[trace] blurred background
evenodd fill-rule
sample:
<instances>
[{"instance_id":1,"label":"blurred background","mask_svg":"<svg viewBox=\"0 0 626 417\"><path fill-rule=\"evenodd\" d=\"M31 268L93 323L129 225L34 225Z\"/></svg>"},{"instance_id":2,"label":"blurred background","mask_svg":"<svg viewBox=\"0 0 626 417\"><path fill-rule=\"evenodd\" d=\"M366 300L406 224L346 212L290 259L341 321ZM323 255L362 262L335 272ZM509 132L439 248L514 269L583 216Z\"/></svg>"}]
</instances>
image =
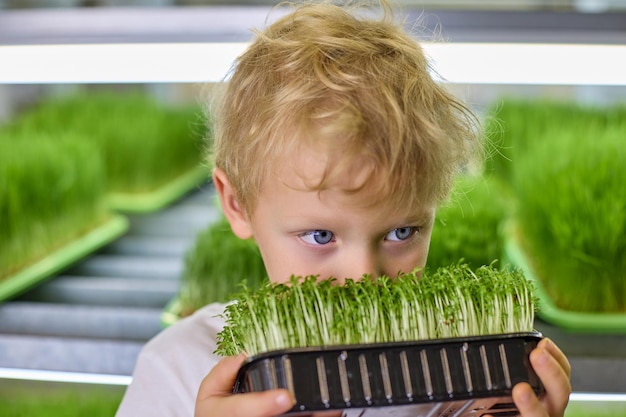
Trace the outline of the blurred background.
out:
<instances>
[{"instance_id":1,"label":"blurred background","mask_svg":"<svg viewBox=\"0 0 626 417\"><path fill-rule=\"evenodd\" d=\"M0 414L5 415L114 416L140 349L154 335L207 302L224 300L242 278L262 277L264 271L254 247L223 244L227 235L201 150L213 132L205 107L218 98L230 65L251 38L251 28L261 28L281 13L267 0L213 1L191 0L0 0ZM541 301L535 327L558 343L572 361L574 394L567 416L626 416L626 186L626 14L626 0L398 0L394 4L432 60L435 76L483 117L492 156L477 178L465 178L457 185L458 197L440 211L429 262L436 266L462 257L478 265L496 260L520 267L539 284Z\"/></svg>"}]
</instances>

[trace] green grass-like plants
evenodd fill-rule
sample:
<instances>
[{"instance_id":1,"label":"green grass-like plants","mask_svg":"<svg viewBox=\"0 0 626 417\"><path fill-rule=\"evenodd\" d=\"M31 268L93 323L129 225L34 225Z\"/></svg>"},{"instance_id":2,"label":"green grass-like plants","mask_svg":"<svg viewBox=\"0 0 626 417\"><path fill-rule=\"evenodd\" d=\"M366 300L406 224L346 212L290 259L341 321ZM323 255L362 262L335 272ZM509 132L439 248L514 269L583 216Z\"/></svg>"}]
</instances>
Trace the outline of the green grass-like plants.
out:
<instances>
[{"instance_id":1,"label":"green grass-like plants","mask_svg":"<svg viewBox=\"0 0 626 417\"><path fill-rule=\"evenodd\" d=\"M70 134L50 135L45 133L22 135L1 131L0 136L0 234L2 242L0 248L0 280L9 276L90 230L106 220L109 214L106 208L104 168L95 148L89 143Z\"/></svg>"},{"instance_id":2,"label":"green grass-like plants","mask_svg":"<svg viewBox=\"0 0 626 417\"><path fill-rule=\"evenodd\" d=\"M185 257L185 262L178 297L180 308L180 316L187 316L203 306L215 302L227 302L240 290L244 281L249 288L256 288L267 280L267 275L259 249L255 241L240 239L233 233L227 220L222 216L219 220L209 226L197 236L195 243Z\"/></svg>"},{"instance_id":3,"label":"green grass-like plants","mask_svg":"<svg viewBox=\"0 0 626 417\"><path fill-rule=\"evenodd\" d=\"M428 265L435 268L450 265L462 258L470 267L476 268L482 265L487 265L502 257L504 249L504 238L501 232L501 226L506 220L511 211L510 195L495 181L490 177L479 175L466 175L459 178L455 184L451 200L437 210L436 218L429 251Z\"/></svg>"},{"instance_id":4,"label":"green grass-like plants","mask_svg":"<svg viewBox=\"0 0 626 417\"><path fill-rule=\"evenodd\" d=\"M225 310L226 326L218 335L217 353L221 355L234 355L245 351L249 355L289 348L396 342L532 331L535 301L532 284L517 270L500 271L491 266L482 266L474 270L465 264L456 264L434 270L426 269L421 276L417 270L394 278L384 277L373 278L366 276L359 280L346 280L345 285L336 285L336 279L318 280L316 276L292 277L291 281L283 284L269 283L255 290L245 288Z\"/></svg>"},{"instance_id":5,"label":"green grass-like plants","mask_svg":"<svg viewBox=\"0 0 626 417\"><path fill-rule=\"evenodd\" d=\"M552 139L545 132L554 128L577 132L604 130L607 126L626 125L626 105L616 105L606 108L567 101L543 98L539 99L527 99L515 97L506 97L495 103L489 111L485 126L489 158L486 161L486 174L495 176L506 184L512 184L515 163L535 146Z\"/></svg>"},{"instance_id":6,"label":"green grass-like plants","mask_svg":"<svg viewBox=\"0 0 626 417\"><path fill-rule=\"evenodd\" d=\"M89 384L58 383L20 380L2 379L0 383L0 409L3 417L31 417L35 416L58 417L110 417L114 416L124 394L125 386Z\"/></svg>"},{"instance_id":7,"label":"green grass-like plants","mask_svg":"<svg viewBox=\"0 0 626 417\"><path fill-rule=\"evenodd\" d=\"M558 126L544 132L544 139L522 158L515 161L514 182L518 205L515 218L517 237L545 291L558 308L569 311L592 312L626 312L626 219L626 123L616 123L597 128L592 125L574 130Z\"/></svg>"},{"instance_id":8,"label":"green grass-like plants","mask_svg":"<svg viewBox=\"0 0 626 417\"><path fill-rule=\"evenodd\" d=\"M84 142L93 142L104 159L107 179L107 190L112 193L133 194L150 193L202 164L202 149L205 132L204 122L200 117L200 111L197 106L169 107L138 91L115 92L109 91L84 91L66 96L48 98L20 115L11 123L10 128L19 131L48 133L54 136L70 132Z\"/></svg>"}]
</instances>

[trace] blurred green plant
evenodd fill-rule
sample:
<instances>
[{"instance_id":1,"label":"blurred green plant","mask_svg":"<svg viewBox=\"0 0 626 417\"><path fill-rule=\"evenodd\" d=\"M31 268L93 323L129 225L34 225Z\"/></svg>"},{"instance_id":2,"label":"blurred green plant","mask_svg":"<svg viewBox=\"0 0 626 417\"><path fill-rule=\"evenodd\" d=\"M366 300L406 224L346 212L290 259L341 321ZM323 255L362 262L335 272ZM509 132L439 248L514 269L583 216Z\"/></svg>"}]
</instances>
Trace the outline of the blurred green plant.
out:
<instances>
[{"instance_id":1,"label":"blurred green plant","mask_svg":"<svg viewBox=\"0 0 626 417\"><path fill-rule=\"evenodd\" d=\"M232 231L227 219L222 216L219 220L209 226L197 236L194 246L186 254L183 272L178 297L180 309L180 316L185 316L204 306L213 302L225 302L230 300L234 294L239 291L243 283L252 288L256 288L267 280L266 270L258 246L254 240L244 240L237 237Z\"/></svg>"},{"instance_id":2,"label":"blurred green plant","mask_svg":"<svg viewBox=\"0 0 626 417\"><path fill-rule=\"evenodd\" d=\"M0 248L0 280L95 227L106 220L108 213L105 200L105 179L102 161L93 145L72 134L23 134L0 131L0 234L2 241Z\"/></svg>"},{"instance_id":3,"label":"blurred green plant","mask_svg":"<svg viewBox=\"0 0 626 417\"><path fill-rule=\"evenodd\" d=\"M485 124L487 147L490 156L486 161L485 175L493 175L506 184L511 184L513 175L513 168L517 160L524 156L535 145L551 139L545 132L549 130L554 131L553 127L570 131L583 131L590 129L601 130L608 126L622 125L626 124L626 105L615 105L608 108L579 104L569 101L560 101L552 99L525 99L513 97L506 97L496 102L488 111Z\"/></svg>"},{"instance_id":4,"label":"blurred green plant","mask_svg":"<svg viewBox=\"0 0 626 417\"><path fill-rule=\"evenodd\" d=\"M462 259L473 268L488 264L501 259L504 252L504 237L501 230L502 225L510 214L511 206L510 195L496 182L485 176L473 176L467 175L458 178L454 186L451 200L437 210L434 229L431 240L427 265L432 268L443 267L457 262Z\"/></svg>"},{"instance_id":5,"label":"blurred green plant","mask_svg":"<svg viewBox=\"0 0 626 417\"><path fill-rule=\"evenodd\" d=\"M71 133L80 140L94 142L105 161L108 191L116 193L146 193L158 188L201 164L203 157L203 141L209 133L197 106L167 107L146 94L139 92L85 91L68 96L48 98L15 118L8 127L12 130L33 133L43 132L52 135Z\"/></svg>"},{"instance_id":6,"label":"blurred green plant","mask_svg":"<svg viewBox=\"0 0 626 417\"><path fill-rule=\"evenodd\" d=\"M51 383L47 382L11 380L0 381L0 409L3 417L31 417L35 416L58 417L110 417L114 416L123 396L125 387L88 384Z\"/></svg>"},{"instance_id":7,"label":"blurred green plant","mask_svg":"<svg viewBox=\"0 0 626 417\"><path fill-rule=\"evenodd\" d=\"M513 170L514 191L518 201L515 218L518 237L546 291L558 307L566 310L592 312L626 312L626 213L626 123L603 125L599 122L573 128L555 120L553 127L544 129L542 140L516 159Z\"/></svg>"}]
</instances>

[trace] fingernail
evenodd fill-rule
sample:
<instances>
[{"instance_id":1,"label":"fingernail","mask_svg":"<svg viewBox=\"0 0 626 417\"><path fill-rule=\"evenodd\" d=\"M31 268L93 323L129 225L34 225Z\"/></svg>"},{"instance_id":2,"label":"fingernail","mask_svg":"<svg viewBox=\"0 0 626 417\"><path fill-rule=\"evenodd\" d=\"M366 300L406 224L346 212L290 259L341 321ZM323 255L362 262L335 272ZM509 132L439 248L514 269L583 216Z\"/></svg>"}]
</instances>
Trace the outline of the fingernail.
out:
<instances>
[{"instance_id":1,"label":"fingernail","mask_svg":"<svg viewBox=\"0 0 626 417\"><path fill-rule=\"evenodd\" d=\"M514 388L514 396L516 404L523 405L527 404L531 401L533 392L529 385L526 383L522 383Z\"/></svg>"},{"instance_id":2,"label":"fingernail","mask_svg":"<svg viewBox=\"0 0 626 417\"><path fill-rule=\"evenodd\" d=\"M549 359L549 355L547 351L545 350L541 350L538 352L538 356L536 360L538 362L537 363L542 365L547 363Z\"/></svg>"},{"instance_id":3,"label":"fingernail","mask_svg":"<svg viewBox=\"0 0 626 417\"><path fill-rule=\"evenodd\" d=\"M280 393L275 399L276 404L282 407L291 407L294 403L294 401L291 396L287 393Z\"/></svg>"},{"instance_id":4,"label":"fingernail","mask_svg":"<svg viewBox=\"0 0 626 417\"><path fill-rule=\"evenodd\" d=\"M529 403L527 402L531 401L531 390L523 390L521 394L520 394L518 398L521 402L525 403Z\"/></svg>"}]
</instances>

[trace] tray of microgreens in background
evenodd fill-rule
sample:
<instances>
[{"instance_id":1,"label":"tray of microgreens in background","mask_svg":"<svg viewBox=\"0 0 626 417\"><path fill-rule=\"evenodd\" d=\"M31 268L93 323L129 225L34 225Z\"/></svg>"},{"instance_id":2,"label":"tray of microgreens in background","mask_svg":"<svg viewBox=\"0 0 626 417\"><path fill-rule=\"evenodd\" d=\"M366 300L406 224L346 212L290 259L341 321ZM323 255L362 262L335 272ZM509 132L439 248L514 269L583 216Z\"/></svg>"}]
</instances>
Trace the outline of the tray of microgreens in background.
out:
<instances>
[{"instance_id":1,"label":"tray of microgreens in background","mask_svg":"<svg viewBox=\"0 0 626 417\"><path fill-rule=\"evenodd\" d=\"M541 334L533 331L534 299L532 284L517 270L497 270L491 266L483 266L473 270L463 263L419 273L403 274L393 279L382 277L374 279L348 280L341 287L330 280L316 281L315 277L295 278L288 284L267 284L256 290L243 290L225 310L226 325L218 337L218 354L231 355L245 351L250 355L238 373L234 388L235 393L256 392L274 388L284 388L291 392L297 402L287 414L296 415L326 410L348 410L355 415L398 416L431 415L481 415L486 413L503 416L518 413L511 399L512 387L519 382L528 382L539 395L544 389L529 363L529 354L541 339Z\"/></svg>"},{"instance_id":2,"label":"tray of microgreens in background","mask_svg":"<svg viewBox=\"0 0 626 417\"><path fill-rule=\"evenodd\" d=\"M108 210L105 194L104 167L92 145L69 133L57 135L41 132L12 132L1 130L0 135L0 177L8 180L0 183L0 234L2 241L0 248L0 300L8 299L57 272L123 234L129 228L127 219Z\"/></svg>"},{"instance_id":3,"label":"tray of microgreens in background","mask_svg":"<svg viewBox=\"0 0 626 417\"><path fill-rule=\"evenodd\" d=\"M178 106L168 105L139 90L113 92L107 91L82 91L57 97L49 97L18 115L7 127L16 132L45 132L57 136L68 131L83 142L90 142L97 148L99 157L103 160L106 178L107 202L112 209L128 212L148 212L160 209L176 200L200 184L208 180L209 170L204 161L203 142L210 134L210 124L205 121L198 106Z\"/></svg>"},{"instance_id":4,"label":"tray of microgreens in background","mask_svg":"<svg viewBox=\"0 0 626 417\"><path fill-rule=\"evenodd\" d=\"M522 269L527 277L534 281L539 302L538 316L545 321L572 332L595 333L626 333L626 190L626 146L626 107L622 105L602 106L584 105L579 103L539 100L508 99L498 103L491 120L496 120L498 127L491 137L501 145L503 154L497 153L490 159L494 175L502 180L515 200L515 209L503 229L506 243L504 253L508 262Z\"/></svg>"}]
</instances>

